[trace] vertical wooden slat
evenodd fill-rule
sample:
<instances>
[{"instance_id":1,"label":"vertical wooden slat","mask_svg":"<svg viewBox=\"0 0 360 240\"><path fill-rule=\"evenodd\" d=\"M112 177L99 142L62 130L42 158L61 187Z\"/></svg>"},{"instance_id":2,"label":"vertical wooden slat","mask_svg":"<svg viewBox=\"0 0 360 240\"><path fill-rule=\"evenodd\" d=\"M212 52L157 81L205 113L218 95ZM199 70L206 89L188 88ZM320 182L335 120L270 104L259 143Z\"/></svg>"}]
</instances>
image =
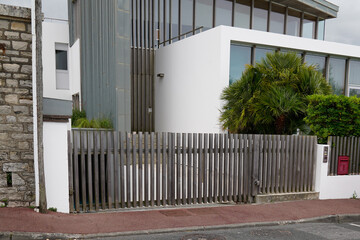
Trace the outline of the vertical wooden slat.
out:
<instances>
[{"instance_id":1,"label":"vertical wooden slat","mask_svg":"<svg viewBox=\"0 0 360 240\"><path fill-rule=\"evenodd\" d=\"M145 206L148 207L149 205L149 166L149 146L148 139L149 141L149 136L148 132L145 132L144 137L144 189L144 194Z\"/></svg>"},{"instance_id":2,"label":"vertical wooden slat","mask_svg":"<svg viewBox=\"0 0 360 240\"><path fill-rule=\"evenodd\" d=\"M131 179L130 175L131 171L130 169L131 155L131 142L130 144L131 138L130 140L132 134L128 133L126 135L126 195L127 207L130 208L131 206Z\"/></svg>"},{"instance_id":3,"label":"vertical wooden slat","mask_svg":"<svg viewBox=\"0 0 360 240\"><path fill-rule=\"evenodd\" d=\"M168 137L167 160L167 193L168 205L169 205L173 204L170 202L172 201L171 194L172 193L171 190L172 184L171 186L172 171L172 167L171 163L172 159L172 137L171 133L168 133Z\"/></svg>"},{"instance_id":4,"label":"vertical wooden slat","mask_svg":"<svg viewBox=\"0 0 360 240\"><path fill-rule=\"evenodd\" d=\"M248 200L251 204L252 200L252 198L251 198L254 185L253 173L253 165L254 157L253 159L254 153L254 142L253 144L254 135L249 135L248 140L249 150L249 154L248 171Z\"/></svg>"},{"instance_id":5,"label":"vertical wooden slat","mask_svg":"<svg viewBox=\"0 0 360 240\"><path fill-rule=\"evenodd\" d=\"M186 171L186 167L190 167L188 166L186 164L186 135L184 132L182 135L182 204L185 205L186 203Z\"/></svg>"},{"instance_id":6,"label":"vertical wooden slat","mask_svg":"<svg viewBox=\"0 0 360 240\"><path fill-rule=\"evenodd\" d=\"M285 155L285 166L284 183L284 192L288 193L289 176L290 169L289 166L291 160L289 154L290 140L290 136L288 135L286 136Z\"/></svg>"},{"instance_id":7,"label":"vertical wooden slat","mask_svg":"<svg viewBox=\"0 0 360 240\"><path fill-rule=\"evenodd\" d=\"M293 147L293 157L292 180L292 187L291 191L295 192L296 190L296 183L297 179L296 175L297 171L297 167L298 147L299 142L298 141L299 138L296 136L294 136Z\"/></svg>"},{"instance_id":8,"label":"vertical wooden slat","mask_svg":"<svg viewBox=\"0 0 360 240\"><path fill-rule=\"evenodd\" d=\"M92 154L91 143L93 143L93 134L90 130L86 132L87 136L87 167L87 181L88 197L89 207L89 211L92 211L93 209L93 190L92 171L93 167L92 166Z\"/></svg>"},{"instance_id":9,"label":"vertical wooden slat","mask_svg":"<svg viewBox=\"0 0 360 240\"><path fill-rule=\"evenodd\" d=\"M111 133L110 131L106 131L107 139L107 147L106 166L106 180L107 192L108 208L111 209L112 207L112 180L111 178L112 174L111 175L112 168L111 170L112 164L110 163L114 162L112 160L113 155L111 150L111 146L114 144L111 144L112 139L111 137Z\"/></svg>"},{"instance_id":10,"label":"vertical wooden slat","mask_svg":"<svg viewBox=\"0 0 360 240\"><path fill-rule=\"evenodd\" d=\"M234 136L234 157L233 174L233 201L236 202L238 201L238 164L239 159L238 146L239 142L238 140L239 136L240 135L236 134Z\"/></svg>"},{"instance_id":11,"label":"vertical wooden slat","mask_svg":"<svg viewBox=\"0 0 360 240\"><path fill-rule=\"evenodd\" d=\"M114 201L115 205L114 206L115 208L119 208L119 148L118 137L118 133L114 131L113 134L113 140L114 158Z\"/></svg>"},{"instance_id":12,"label":"vertical wooden slat","mask_svg":"<svg viewBox=\"0 0 360 240\"><path fill-rule=\"evenodd\" d=\"M213 183L214 185L213 176L213 157L214 147L213 143L214 139L214 135L213 134L209 134L209 175L208 192L208 199L210 203L214 202L213 195Z\"/></svg>"},{"instance_id":13,"label":"vertical wooden slat","mask_svg":"<svg viewBox=\"0 0 360 240\"><path fill-rule=\"evenodd\" d=\"M224 201L228 201L229 188L228 184L229 172L229 151L228 149L229 135L225 134L224 137L224 183L223 181L224 186L223 197Z\"/></svg>"},{"instance_id":14,"label":"vertical wooden slat","mask_svg":"<svg viewBox=\"0 0 360 240\"><path fill-rule=\"evenodd\" d=\"M187 182L188 193L187 196L187 203L190 204L192 203L192 186L193 178L191 177L192 175L192 165L193 167L192 158L193 154L192 153L192 146L193 148L192 141L192 134L190 133L188 133L188 144L187 148L188 160L188 165Z\"/></svg>"},{"instance_id":15,"label":"vertical wooden slat","mask_svg":"<svg viewBox=\"0 0 360 240\"><path fill-rule=\"evenodd\" d=\"M220 134L219 137L219 174L219 191L218 189L219 196L219 202L223 202L224 200L223 196L224 192L223 181L224 174L223 173L224 153L224 140L225 134Z\"/></svg>"},{"instance_id":16,"label":"vertical wooden slat","mask_svg":"<svg viewBox=\"0 0 360 240\"><path fill-rule=\"evenodd\" d=\"M284 188L285 182L284 184L285 172L285 164L286 160L285 147L286 146L285 135L281 135L280 140L281 138L281 144L280 161L280 177L279 182L280 180L279 187L279 192L282 193L284 192Z\"/></svg>"},{"instance_id":17,"label":"vertical wooden slat","mask_svg":"<svg viewBox=\"0 0 360 240\"><path fill-rule=\"evenodd\" d=\"M350 161L349 168L349 174L354 174L355 162L355 151L354 147L355 137L350 137L351 140L349 153L350 158L349 161Z\"/></svg>"},{"instance_id":18,"label":"vertical wooden slat","mask_svg":"<svg viewBox=\"0 0 360 240\"><path fill-rule=\"evenodd\" d=\"M82 199L81 197L82 203L82 209L85 213L87 206L86 187L86 170L85 155L87 146L86 143L86 131L81 131L80 134L80 142L81 150L80 148L81 156L81 193Z\"/></svg>"},{"instance_id":19,"label":"vertical wooden slat","mask_svg":"<svg viewBox=\"0 0 360 240\"><path fill-rule=\"evenodd\" d=\"M197 171L198 177L198 203L202 203L203 201L203 195L202 190L203 178L202 180L203 174L202 175L203 169L203 134L200 133L199 136L199 140L198 138L199 143L198 148L199 153L198 156L198 173Z\"/></svg>"},{"instance_id":20,"label":"vertical wooden slat","mask_svg":"<svg viewBox=\"0 0 360 240\"><path fill-rule=\"evenodd\" d=\"M143 175L144 177L143 168L143 137L142 132L139 132L138 135L138 165L137 163L138 169L138 186L139 206L142 207L143 205Z\"/></svg>"},{"instance_id":21,"label":"vertical wooden slat","mask_svg":"<svg viewBox=\"0 0 360 240\"><path fill-rule=\"evenodd\" d=\"M303 154L302 149L303 144L302 137L300 136L298 136L299 142L298 150L298 154L296 170L296 192L298 192L300 191L301 181L301 165L303 161L302 154Z\"/></svg>"},{"instance_id":22,"label":"vertical wooden slat","mask_svg":"<svg viewBox=\"0 0 360 240\"><path fill-rule=\"evenodd\" d=\"M133 199L132 197L133 203L133 207L137 207L137 186L137 178L136 174L137 166L136 168L137 162L136 164L137 156L137 145L137 137L136 133L133 133L132 136L132 193Z\"/></svg>"},{"instance_id":23,"label":"vertical wooden slat","mask_svg":"<svg viewBox=\"0 0 360 240\"><path fill-rule=\"evenodd\" d=\"M100 190L101 199L101 203L102 209L105 209L106 207L106 178L105 159L105 151L106 143L106 132L102 131L100 133L100 183L101 181L100 186L101 192Z\"/></svg>"},{"instance_id":24,"label":"vertical wooden slat","mask_svg":"<svg viewBox=\"0 0 360 240\"><path fill-rule=\"evenodd\" d=\"M163 206L166 206L167 195L166 194L167 190L166 187L166 179L167 181L166 175L167 177L166 168L166 157L167 153L166 138L166 133L162 133L162 202Z\"/></svg>"},{"instance_id":25,"label":"vertical wooden slat","mask_svg":"<svg viewBox=\"0 0 360 240\"><path fill-rule=\"evenodd\" d=\"M154 170L155 164L155 154L154 143L154 139L155 135L154 132L151 132L150 137L150 175L150 205L153 206L154 206L155 202L154 195L155 197L155 168Z\"/></svg>"},{"instance_id":26,"label":"vertical wooden slat","mask_svg":"<svg viewBox=\"0 0 360 240\"><path fill-rule=\"evenodd\" d=\"M218 196L218 174L218 163L219 153L218 148L219 134L215 134L214 143L214 198L213 198L215 203L219 201Z\"/></svg>"},{"instance_id":27,"label":"vertical wooden slat","mask_svg":"<svg viewBox=\"0 0 360 240\"><path fill-rule=\"evenodd\" d=\"M259 174L258 176L259 170L260 152L260 140L261 140L259 135L254 135L253 140L253 153L252 174L251 183L253 187L252 190L252 196L254 197L257 195L259 186L258 182L259 180Z\"/></svg>"},{"instance_id":28,"label":"vertical wooden slat","mask_svg":"<svg viewBox=\"0 0 360 240\"><path fill-rule=\"evenodd\" d=\"M98 211L100 207L99 205L100 203L100 197L99 184L100 186L99 179L99 161L98 154L99 150L98 148L98 144L101 144L99 133L99 131L94 131L94 179L95 203L95 210Z\"/></svg>"},{"instance_id":29,"label":"vertical wooden slat","mask_svg":"<svg viewBox=\"0 0 360 240\"><path fill-rule=\"evenodd\" d=\"M196 203L197 201L197 167L197 150L198 152L197 143L197 137L198 135L194 133L193 136L193 180L193 203Z\"/></svg>"},{"instance_id":30,"label":"vertical wooden slat","mask_svg":"<svg viewBox=\"0 0 360 240\"><path fill-rule=\"evenodd\" d=\"M161 204L160 200L161 196L161 192L160 187L161 189L161 183L160 170L162 166L161 165L161 146L160 133L156 133L156 171L156 198L157 206L160 206Z\"/></svg>"},{"instance_id":31,"label":"vertical wooden slat","mask_svg":"<svg viewBox=\"0 0 360 240\"><path fill-rule=\"evenodd\" d=\"M229 162L228 167L229 171L228 182L228 201L232 201L233 197L233 168L234 170L233 161L233 141L233 134L229 134Z\"/></svg>"},{"instance_id":32,"label":"vertical wooden slat","mask_svg":"<svg viewBox=\"0 0 360 240\"><path fill-rule=\"evenodd\" d=\"M338 156L342 155L343 142L343 138L337 136L336 138L337 142L336 147L336 153L334 161L333 175L337 175L338 165Z\"/></svg>"},{"instance_id":33,"label":"vertical wooden slat","mask_svg":"<svg viewBox=\"0 0 360 240\"><path fill-rule=\"evenodd\" d=\"M351 164L352 166L352 157L350 151L351 139L354 137L346 137L347 141L346 142L347 147L346 148L346 153L343 155L349 156L349 164L348 173L351 174L352 169Z\"/></svg>"},{"instance_id":34,"label":"vertical wooden slat","mask_svg":"<svg viewBox=\"0 0 360 240\"><path fill-rule=\"evenodd\" d=\"M74 207L74 174L73 155L74 151L73 150L73 146L72 142L75 140L72 137L71 133L73 132L69 131L67 133L68 152L68 168L69 176L68 174L69 186L69 212L72 213L73 213L75 208Z\"/></svg>"},{"instance_id":35,"label":"vertical wooden slat","mask_svg":"<svg viewBox=\"0 0 360 240\"><path fill-rule=\"evenodd\" d=\"M263 194L266 193L267 181L267 163L268 159L267 155L268 147L268 140L267 135L264 135L263 138L263 158L262 175L262 185L261 191Z\"/></svg>"},{"instance_id":36,"label":"vertical wooden slat","mask_svg":"<svg viewBox=\"0 0 360 240\"><path fill-rule=\"evenodd\" d=\"M309 174L308 175L309 169L309 153L310 141L309 143L310 138L308 136L304 136L304 141L305 145L304 150L304 161L302 166L300 167L303 168L303 178L302 191L307 191L308 184L308 180Z\"/></svg>"},{"instance_id":37,"label":"vertical wooden slat","mask_svg":"<svg viewBox=\"0 0 360 240\"><path fill-rule=\"evenodd\" d=\"M177 149L176 156L176 175L175 179L176 187L176 201L179 206L181 202L181 189L182 183L180 182L184 181L184 180L181 175L181 135L182 134L178 133L176 135L176 151Z\"/></svg>"},{"instance_id":38,"label":"vertical wooden slat","mask_svg":"<svg viewBox=\"0 0 360 240\"><path fill-rule=\"evenodd\" d=\"M304 177L305 167L304 169L305 163L305 154L306 138L305 136L301 136L302 147L301 154L301 162L299 166L300 172L300 186L299 191L304 191L304 184L305 180Z\"/></svg>"},{"instance_id":39,"label":"vertical wooden slat","mask_svg":"<svg viewBox=\"0 0 360 240\"><path fill-rule=\"evenodd\" d=\"M249 159L249 153L248 155L249 148L248 139L248 135L243 135L243 157L243 201L246 202L248 201L248 193L249 185L248 187L249 179L249 168L248 168L250 160Z\"/></svg>"},{"instance_id":40,"label":"vertical wooden slat","mask_svg":"<svg viewBox=\"0 0 360 240\"><path fill-rule=\"evenodd\" d=\"M281 149L281 140L280 135L277 135L276 138L276 144L277 148L276 157L276 165L275 172L276 170L275 181L275 189L276 193L279 193L280 175L281 174L280 169L281 171L280 167Z\"/></svg>"},{"instance_id":41,"label":"vertical wooden slat","mask_svg":"<svg viewBox=\"0 0 360 240\"><path fill-rule=\"evenodd\" d=\"M271 189L272 181L272 150L273 152L272 140L273 140L271 135L268 135L267 138L267 146L268 144L267 153L267 189L266 191L268 194L272 192L272 187Z\"/></svg>"},{"instance_id":42,"label":"vertical wooden slat","mask_svg":"<svg viewBox=\"0 0 360 240\"><path fill-rule=\"evenodd\" d=\"M124 137L123 133L120 132L119 135L119 150L120 156L119 160L120 170L120 185L119 183L120 189L120 196L121 208L125 208L125 181L124 170L125 156L124 152L125 150L124 141Z\"/></svg>"},{"instance_id":43,"label":"vertical wooden slat","mask_svg":"<svg viewBox=\"0 0 360 240\"><path fill-rule=\"evenodd\" d=\"M271 183L271 192L274 193L276 192L276 178L277 160L277 141L276 136L272 136L272 162L271 167L272 165L271 176L272 176Z\"/></svg>"},{"instance_id":44,"label":"vertical wooden slat","mask_svg":"<svg viewBox=\"0 0 360 240\"><path fill-rule=\"evenodd\" d=\"M73 134L74 143L73 141L74 155L74 184L75 190L74 188L75 198L75 209L76 211L80 211L80 189L79 176L80 178L79 171L79 153L78 151L80 146L79 145L79 141L80 141L79 137L79 133L78 131L74 131Z\"/></svg>"},{"instance_id":45,"label":"vertical wooden slat","mask_svg":"<svg viewBox=\"0 0 360 240\"><path fill-rule=\"evenodd\" d=\"M261 192L263 190L261 190L263 182L262 173L263 172L264 158L263 150L264 146L264 135L260 135L259 138L259 155L258 172L258 179L259 181L258 190L257 194Z\"/></svg>"},{"instance_id":46,"label":"vertical wooden slat","mask_svg":"<svg viewBox=\"0 0 360 240\"><path fill-rule=\"evenodd\" d=\"M209 136L208 134L204 134L204 144L203 161L203 182L203 202L206 203L209 201L208 198L208 191L207 193L208 187L208 150L208 146Z\"/></svg>"},{"instance_id":47,"label":"vertical wooden slat","mask_svg":"<svg viewBox=\"0 0 360 240\"><path fill-rule=\"evenodd\" d=\"M243 147L244 149L243 140L243 135L241 134L239 135L238 136L238 143L239 147L238 152L238 177L237 181L238 189L238 197L237 201L240 202L244 201L243 200L243 184L244 180L243 171Z\"/></svg>"},{"instance_id":48,"label":"vertical wooden slat","mask_svg":"<svg viewBox=\"0 0 360 240\"><path fill-rule=\"evenodd\" d=\"M170 165L171 173L170 192L171 199L170 203L171 205L175 205L175 195L176 187L175 170L175 166L176 168L175 161L175 133L172 133L170 134L171 138L171 154L170 161L168 161L172 164Z\"/></svg>"},{"instance_id":49,"label":"vertical wooden slat","mask_svg":"<svg viewBox=\"0 0 360 240\"><path fill-rule=\"evenodd\" d=\"M314 149L316 148L316 141L317 141L316 137L312 136L310 138L309 158L309 166L310 164L309 171L309 176L308 187L308 191L314 191L314 178L315 170L316 158L315 154L316 154Z\"/></svg>"},{"instance_id":50,"label":"vertical wooden slat","mask_svg":"<svg viewBox=\"0 0 360 240\"><path fill-rule=\"evenodd\" d=\"M356 140L355 148L356 150L356 156L355 160L356 158L355 165L356 167L355 172L356 174L360 174L360 137L357 137Z\"/></svg>"}]
</instances>

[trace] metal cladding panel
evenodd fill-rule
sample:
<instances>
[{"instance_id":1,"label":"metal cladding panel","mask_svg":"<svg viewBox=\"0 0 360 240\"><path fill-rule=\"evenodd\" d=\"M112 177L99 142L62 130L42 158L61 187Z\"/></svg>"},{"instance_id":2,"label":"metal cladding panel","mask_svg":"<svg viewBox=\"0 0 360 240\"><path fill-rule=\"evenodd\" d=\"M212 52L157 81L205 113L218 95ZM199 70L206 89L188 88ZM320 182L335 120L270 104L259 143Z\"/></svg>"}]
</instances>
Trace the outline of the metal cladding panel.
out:
<instances>
[{"instance_id":1,"label":"metal cladding panel","mask_svg":"<svg viewBox=\"0 0 360 240\"><path fill-rule=\"evenodd\" d=\"M128 81L130 81L130 70L128 74L118 70L119 64L130 65L130 58L124 58L119 62L121 51L125 51L130 49L130 40L122 36L129 36L130 32L126 33L127 28L120 28L118 24L130 24L130 14L119 8L125 3L130 1L110 0L103 1L93 0L83 0L81 3L81 73L82 103L89 119L96 118L110 118L115 128L122 131L130 131L130 127L123 123L126 119L130 119L130 114L119 114L120 110L125 108L125 105L131 103L120 93L126 89L121 87ZM119 23L117 19L119 13L124 15L123 22ZM123 40L123 44L119 46L117 43L119 39Z\"/></svg>"}]
</instances>

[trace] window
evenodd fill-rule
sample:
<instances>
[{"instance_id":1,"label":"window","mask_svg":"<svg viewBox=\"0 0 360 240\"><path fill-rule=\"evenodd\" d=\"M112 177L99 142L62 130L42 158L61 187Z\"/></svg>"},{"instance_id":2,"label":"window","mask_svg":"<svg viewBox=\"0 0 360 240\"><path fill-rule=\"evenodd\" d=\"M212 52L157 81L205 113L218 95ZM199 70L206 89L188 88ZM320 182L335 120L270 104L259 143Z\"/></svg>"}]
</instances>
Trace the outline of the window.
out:
<instances>
[{"instance_id":1,"label":"window","mask_svg":"<svg viewBox=\"0 0 360 240\"><path fill-rule=\"evenodd\" d=\"M303 21L303 25L302 36L305 38L315 38L315 29L316 17L315 17L308 15L305 14L304 17Z\"/></svg>"},{"instance_id":2,"label":"window","mask_svg":"<svg viewBox=\"0 0 360 240\"><path fill-rule=\"evenodd\" d=\"M287 23L286 34L289 35L296 36L300 36L300 23L301 13L291 9L289 9L288 12Z\"/></svg>"},{"instance_id":3,"label":"window","mask_svg":"<svg viewBox=\"0 0 360 240\"><path fill-rule=\"evenodd\" d=\"M202 31L208 30L208 29L212 28L213 5L213 1L205 0L196 0L196 4L195 9L196 9L195 18L196 28L201 27L203 27Z\"/></svg>"},{"instance_id":4,"label":"window","mask_svg":"<svg viewBox=\"0 0 360 240\"><path fill-rule=\"evenodd\" d=\"M181 3L181 21L182 27L181 32L182 34L193 30L193 1L191 0L182 0Z\"/></svg>"},{"instance_id":5,"label":"window","mask_svg":"<svg viewBox=\"0 0 360 240\"><path fill-rule=\"evenodd\" d=\"M266 58L266 54L272 52L274 52L274 49L266 48L256 47L255 50L255 63L257 63L261 62L262 59Z\"/></svg>"},{"instance_id":6,"label":"window","mask_svg":"<svg viewBox=\"0 0 360 240\"><path fill-rule=\"evenodd\" d=\"M276 4L272 4L272 10L270 14L270 32L282 34L284 33L284 29L285 13L285 7L280 6Z\"/></svg>"},{"instance_id":7,"label":"window","mask_svg":"<svg viewBox=\"0 0 360 240\"><path fill-rule=\"evenodd\" d=\"M317 39L322 40L324 40L325 26L325 20L319 20L318 23L318 28Z\"/></svg>"},{"instance_id":8,"label":"window","mask_svg":"<svg viewBox=\"0 0 360 240\"><path fill-rule=\"evenodd\" d=\"M223 25L230 26L232 25L232 1L227 1L221 0L223 1L216 1L215 18L215 26Z\"/></svg>"},{"instance_id":9,"label":"window","mask_svg":"<svg viewBox=\"0 0 360 240\"><path fill-rule=\"evenodd\" d=\"M263 31L267 31L267 27L268 9L269 3L267 2L259 1L255 1L255 7L253 11L254 16L253 21L254 19L253 25L253 29Z\"/></svg>"},{"instance_id":10,"label":"window","mask_svg":"<svg viewBox=\"0 0 360 240\"><path fill-rule=\"evenodd\" d=\"M68 45L66 44L56 43L55 46L56 76L56 89L69 90L69 82L68 61Z\"/></svg>"},{"instance_id":11,"label":"window","mask_svg":"<svg viewBox=\"0 0 360 240\"><path fill-rule=\"evenodd\" d=\"M230 53L230 69L229 84L231 84L241 78L242 74L246 67L246 64L251 64L251 47L249 46L245 46L233 44L231 44Z\"/></svg>"},{"instance_id":12,"label":"window","mask_svg":"<svg viewBox=\"0 0 360 240\"><path fill-rule=\"evenodd\" d=\"M237 0L235 5L234 14L235 14L234 19L234 26L237 27L245 28L249 29L250 27L250 20L251 4L251 0Z\"/></svg>"},{"instance_id":13,"label":"window","mask_svg":"<svg viewBox=\"0 0 360 240\"><path fill-rule=\"evenodd\" d=\"M349 65L349 96L355 96L360 97L360 60L350 60Z\"/></svg>"},{"instance_id":14,"label":"window","mask_svg":"<svg viewBox=\"0 0 360 240\"><path fill-rule=\"evenodd\" d=\"M306 54L305 57L305 61L308 65L312 65L316 66L317 70L324 74L325 76L325 64L326 60L325 56L321 56L317 55Z\"/></svg>"},{"instance_id":15,"label":"window","mask_svg":"<svg viewBox=\"0 0 360 240\"><path fill-rule=\"evenodd\" d=\"M179 35L178 27L179 25L179 0L172 0L171 3L171 21L172 29L171 27L172 38L180 36ZM177 40L178 39L173 39L172 42L176 42Z\"/></svg>"},{"instance_id":16,"label":"window","mask_svg":"<svg viewBox=\"0 0 360 240\"><path fill-rule=\"evenodd\" d=\"M346 60L341 58L330 57L329 76L329 82L332 87L333 91L334 94L339 95L344 95L344 88L345 72Z\"/></svg>"}]
</instances>

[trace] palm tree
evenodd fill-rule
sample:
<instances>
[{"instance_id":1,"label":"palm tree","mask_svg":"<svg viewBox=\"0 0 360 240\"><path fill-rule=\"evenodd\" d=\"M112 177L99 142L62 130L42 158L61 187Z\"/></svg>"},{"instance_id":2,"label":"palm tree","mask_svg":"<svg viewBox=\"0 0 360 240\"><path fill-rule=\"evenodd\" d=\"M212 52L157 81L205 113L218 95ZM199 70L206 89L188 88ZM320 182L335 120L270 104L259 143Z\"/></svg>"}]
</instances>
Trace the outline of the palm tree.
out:
<instances>
[{"instance_id":1,"label":"palm tree","mask_svg":"<svg viewBox=\"0 0 360 240\"><path fill-rule=\"evenodd\" d=\"M294 53L289 52L287 53L276 52L267 54L266 58L254 66L248 65L240 80L235 82L228 87L224 89L221 98L225 103L222 109L220 121L221 121L224 129L228 129L231 132L245 133L278 134L292 134L299 128L303 130L306 128L304 120L307 104L307 96L314 94L331 94L331 88L321 73L317 71L315 66L303 64L301 58Z\"/></svg>"}]
</instances>

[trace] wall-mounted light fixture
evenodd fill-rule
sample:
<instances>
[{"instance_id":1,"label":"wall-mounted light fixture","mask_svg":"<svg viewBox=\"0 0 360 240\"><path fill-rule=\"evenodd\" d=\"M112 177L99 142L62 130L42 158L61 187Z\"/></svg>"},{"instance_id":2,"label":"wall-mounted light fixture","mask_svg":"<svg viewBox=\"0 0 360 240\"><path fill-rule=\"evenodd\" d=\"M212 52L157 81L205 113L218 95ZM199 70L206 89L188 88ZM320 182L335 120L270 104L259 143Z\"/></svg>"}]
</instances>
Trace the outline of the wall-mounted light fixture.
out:
<instances>
[{"instance_id":1,"label":"wall-mounted light fixture","mask_svg":"<svg viewBox=\"0 0 360 240\"><path fill-rule=\"evenodd\" d=\"M157 77L162 78L164 77L164 73L159 73L158 72Z\"/></svg>"}]
</instances>

